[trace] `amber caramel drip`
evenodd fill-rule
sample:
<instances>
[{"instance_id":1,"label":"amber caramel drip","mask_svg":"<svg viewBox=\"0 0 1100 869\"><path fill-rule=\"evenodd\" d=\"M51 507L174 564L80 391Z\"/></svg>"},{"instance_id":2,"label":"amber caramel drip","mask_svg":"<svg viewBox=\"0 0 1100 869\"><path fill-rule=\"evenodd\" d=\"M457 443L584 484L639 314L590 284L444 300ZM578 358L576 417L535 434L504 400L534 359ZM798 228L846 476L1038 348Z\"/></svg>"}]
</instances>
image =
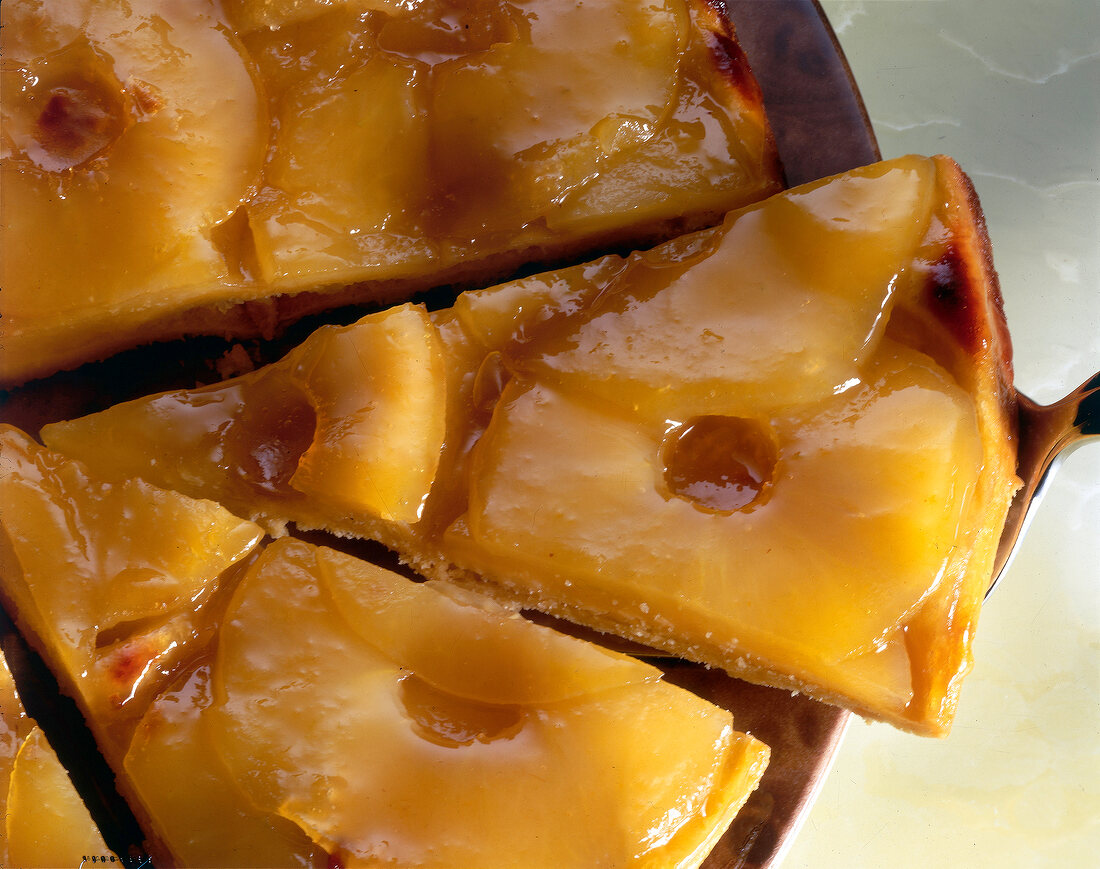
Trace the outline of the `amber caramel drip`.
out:
<instances>
[{"instance_id":1,"label":"amber caramel drip","mask_svg":"<svg viewBox=\"0 0 1100 869\"><path fill-rule=\"evenodd\" d=\"M244 282L257 280L261 272L253 236L249 225L247 212L243 207L237 209L228 219L211 229L211 240L225 261L229 274L233 280Z\"/></svg>"},{"instance_id":2,"label":"amber caramel drip","mask_svg":"<svg viewBox=\"0 0 1100 869\"><path fill-rule=\"evenodd\" d=\"M757 421L737 417L710 415L695 418L670 430L662 452L665 466L665 481L673 495L684 498L700 508L716 512L731 512L757 506L764 500L774 473L777 456L777 447L773 436Z\"/></svg>"},{"instance_id":3,"label":"amber caramel drip","mask_svg":"<svg viewBox=\"0 0 1100 869\"><path fill-rule=\"evenodd\" d=\"M420 4L416 16L408 15L387 18L379 30L377 39L379 48L386 52L428 63L432 63L489 50L493 45L515 41L518 35L515 7L492 4L453 4L444 1Z\"/></svg>"},{"instance_id":4,"label":"amber caramel drip","mask_svg":"<svg viewBox=\"0 0 1100 869\"><path fill-rule=\"evenodd\" d=\"M490 420L492 412L512 374L505 365L502 355L499 351L492 351L485 357L474 378L470 407L471 417L476 426L483 428Z\"/></svg>"},{"instance_id":5,"label":"amber caramel drip","mask_svg":"<svg viewBox=\"0 0 1100 869\"><path fill-rule=\"evenodd\" d=\"M521 727L523 720L523 708L516 704L490 704L467 699L436 688L415 675L409 675L400 682L400 696L406 710L416 725L418 734L429 741L445 747L458 747L471 745L475 742L485 743L514 735Z\"/></svg>"},{"instance_id":6,"label":"amber caramel drip","mask_svg":"<svg viewBox=\"0 0 1100 869\"><path fill-rule=\"evenodd\" d=\"M249 400L243 405L239 415L226 429L225 454L235 474L253 488L270 495L290 495L295 493L289 484L302 456L312 443L316 427L316 413L304 394L275 376L257 379L249 391Z\"/></svg>"}]
</instances>

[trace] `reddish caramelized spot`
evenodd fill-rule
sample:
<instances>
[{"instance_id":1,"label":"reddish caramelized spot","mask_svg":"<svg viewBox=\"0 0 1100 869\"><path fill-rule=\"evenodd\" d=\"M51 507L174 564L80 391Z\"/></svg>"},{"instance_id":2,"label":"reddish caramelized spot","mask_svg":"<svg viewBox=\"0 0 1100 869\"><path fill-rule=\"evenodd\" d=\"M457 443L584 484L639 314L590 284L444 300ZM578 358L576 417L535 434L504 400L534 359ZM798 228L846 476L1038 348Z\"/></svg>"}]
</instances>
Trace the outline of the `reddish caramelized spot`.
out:
<instances>
[{"instance_id":1,"label":"reddish caramelized spot","mask_svg":"<svg viewBox=\"0 0 1100 869\"><path fill-rule=\"evenodd\" d=\"M972 354L981 348L980 320L977 312L972 309L972 295L974 291L974 281L967 272L967 262L957 247L953 245L946 248L942 256L929 266L930 282L927 293L928 306L941 324L948 329L966 352Z\"/></svg>"},{"instance_id":2,"label":"reddish caramelized spot","mask_svg":"<svg viewBox=\"0 0 1100 869\"><path fill-rule=\"evenodd\" d=\"M139 685L157 656L156 650L143 638L136 638L119 644L105 653L104 658L105 669L108 685L108 696L111 704L117 708L125 707L134 696Z\"/></svg>"},{"instance_id":3,"label":"reddish caramelized spot","mask_svg":"<svg viewBox=\"0 0 1100 869\"><path fill-rule=\"evenodd\" d=\"M669 434L663 449L666 483L671 493L706 511L729 512L758 506L772 478L777 458L777 450L773 439L761 424L749 419L726 416L699 416L675 428Z\"/></svg>"},{"instance_id":4,"label":"reddish caramelized spot","mask_svg":"<svg viewBox=\"0 0 1100 869\"><path fill-rule=\"evenodd\" d=\"M34 123L27 131L31 141L21 143L35 163L49 171L61 171L81 166L106 153L132 123L130 99L107 62L86 43L73 43L35 66L28 81L34 83L24 90L22 111L32 113Z\"/></svg>"},{"instance_id":5,"label":"reddish caramelized spot","mask_svg":"<svg viewBox=\"0 0 1100 869\"><path fill-rule=\"evenodd\" d=\"M148 665L151 659L148 648L142 643L134 643L126 645L111 656L111 664L110 673L113 680L121 684L128 686L132 685Z\"/></svg>"},{"instance_id":6,"label":"reddish caramelized spot","mask_svg":"<svg viewBox=\"0 0 1100 869\"><path fill-rule=\"evenodd\" d=\"M752 72L747 56L737 41L728 33L707 34L711 56L724 81L748 103L759 103L762 99L760 86Z\"/></svg>"}]
</instances>

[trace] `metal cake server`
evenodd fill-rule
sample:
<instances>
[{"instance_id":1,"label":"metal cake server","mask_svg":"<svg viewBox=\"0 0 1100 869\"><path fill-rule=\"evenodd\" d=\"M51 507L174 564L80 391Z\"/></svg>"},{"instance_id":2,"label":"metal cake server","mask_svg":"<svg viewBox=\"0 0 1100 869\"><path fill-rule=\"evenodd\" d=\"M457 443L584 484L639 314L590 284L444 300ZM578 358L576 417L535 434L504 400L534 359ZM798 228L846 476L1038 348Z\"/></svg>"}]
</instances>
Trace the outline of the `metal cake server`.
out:
<instances>
[{"instance_id":1,"label":"metal cake server","mask_svg":"<svg viewBox=\"0 0 1100 869\"><path fill-rule=\"evenodd\" d=\"M1089 440L1100 438L1100 371L1061 400L1048 405L1041 405L1017 391L1018 424L1017 473L1023 483L1011 505L999 543L992 579L987 596L997 584L1018 550L1017 543L1027 528L1054 472L1069 453Z\"/></svg>"}]
</instances>

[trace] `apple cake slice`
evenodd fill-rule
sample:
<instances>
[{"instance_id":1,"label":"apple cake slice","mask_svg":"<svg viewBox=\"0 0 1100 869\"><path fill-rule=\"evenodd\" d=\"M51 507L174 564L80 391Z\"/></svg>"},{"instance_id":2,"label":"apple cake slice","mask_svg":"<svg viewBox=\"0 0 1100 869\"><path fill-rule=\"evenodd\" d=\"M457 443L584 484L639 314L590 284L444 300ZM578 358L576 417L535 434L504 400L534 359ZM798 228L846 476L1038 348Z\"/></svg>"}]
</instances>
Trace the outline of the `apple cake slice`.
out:
<instances>
[{"instance_id":1,"label":"apple cake slice","mask_svg":"<svg viewBox=\"0 0 1100 869\"><path fill-rule=\"evenodd\" d=\"M749 679L801 691L920 733L941 734L949 729L1001 526L1015 485L1010 348L980 209L968 180L949 158L906 157L809 184L733 213L724 224L624 258L614 256L460 296L452 308L431 313L410 305L367 317L347 328L324 327L280 362L210 387L149 397L42 430L44 441L114 477L138 476L198 497L212 497L280 534L286 523L383 541L423 573L484 587L500 598L646 643Z\"/></svg>"},{"instance_id":2,"label":"apple cake slice","mask_svg":"<svg viewBox=\"0 0 1100 869\"><path fill-rule=\"evenodd\" d=\"M1 431L0 589L23 630L79 704L147 833L157 865L244 867L312 866L491 867L697 867L756 786L768 762L768 747L734 728L730 713L662 680L660 671L646 663L537 625L482 596L440 582L416 583L349 555L287 537L255 551L260 529L217 506L137 481L106 482L8 426Z\"/></svg>"},{"instance_id":3,"label":"apple cake slice","mask_svg":"<svg viewBox=\"0 0 1100 869\"><path fill-rule=\"evenodd\" d=\"M0 866L77 866L93 855L105 862L112 856L93 820L44 733L24 708L5 657L0 653L0 819Z\"/></svg>"},{"instance_id":4,"label":"apple cake slice","mask_svg":"<svg viewBox=\"0 0 1100 869\"><path fill-rule=\"evenodd\" d=\"M90 3L45 0L7 7L0 45L4 58L3 148L0 162L4 239L0 383L16 384L139 344L196 334L265 336L302 314L352 302L403 300L419 290L455 282L484 286L528 263L575 262L611 247L644 244L717 222L726 211L779 190L781 177L759 90L717 0L456 2L267 2L263 0L100 0Z\"/></svg>"}]
</instances>

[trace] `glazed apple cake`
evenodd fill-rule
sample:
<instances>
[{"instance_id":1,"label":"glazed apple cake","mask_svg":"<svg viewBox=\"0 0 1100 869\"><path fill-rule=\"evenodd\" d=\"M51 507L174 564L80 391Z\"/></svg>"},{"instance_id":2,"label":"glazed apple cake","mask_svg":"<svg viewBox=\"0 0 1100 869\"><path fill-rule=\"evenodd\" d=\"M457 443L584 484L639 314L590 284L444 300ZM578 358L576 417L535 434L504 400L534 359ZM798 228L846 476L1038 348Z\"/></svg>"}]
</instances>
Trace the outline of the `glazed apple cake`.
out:
<instances>
[{"instance_id":1,"label":"glazed apple cake","mask_svg":"<svg viewBox=\"0 0 1100 869\"><path fill-rule=\"evenodd\" d=\"M432 312L407 304L342 327L324 327L279 362L210 387L156 395L43 429L44 442L114 479L134 477L220 503L280 534L294 526L381 540L421 572L714 666L744 678L796 690L919 733L944 734L950 726L1005 512L1015 487L1010 348L980 209L969 180L949 158L905 157L809 184L732 213L723 224L626 257L611 256L459 296L453 307Z\"/></svg>"},{"instance_id":2,"label":"glazed apple cake","mask_svg":"<svg viewBox=\"0 0 1100 869\"><path fill-rule=\"evenodd\" d=\"M767 746L734 730L730 713L662 680L660 671L648 664L532 623L484 597L440 582L417 583L348 555L286 537L259 551L260 529L219 506L133 480L107 482L10 427L1 429L0 591L26 634L79 705L145 829L156 865L486 867L699 866L756 785L768 762Z\"/></svg>"},{"instance_id":3,"label":"glazed apple cake","mask_svg":"<svg viewBox=\"0 0 1100 869\"><path fill-rule=\"evenodd\" d=\"M460 2L201 0L45 0L5 5L0 47L5 59L0 191L5 215L0 383L13 385L144 343L194 334L266 335L302 314L350 302L403 300L416 291L447 283L486 286L530 262L576 261L613 246L647 243L717 222L726 211L780 189L781 175L758 89L728 21L713 0Z\"/></svg>"}]
</instances>

